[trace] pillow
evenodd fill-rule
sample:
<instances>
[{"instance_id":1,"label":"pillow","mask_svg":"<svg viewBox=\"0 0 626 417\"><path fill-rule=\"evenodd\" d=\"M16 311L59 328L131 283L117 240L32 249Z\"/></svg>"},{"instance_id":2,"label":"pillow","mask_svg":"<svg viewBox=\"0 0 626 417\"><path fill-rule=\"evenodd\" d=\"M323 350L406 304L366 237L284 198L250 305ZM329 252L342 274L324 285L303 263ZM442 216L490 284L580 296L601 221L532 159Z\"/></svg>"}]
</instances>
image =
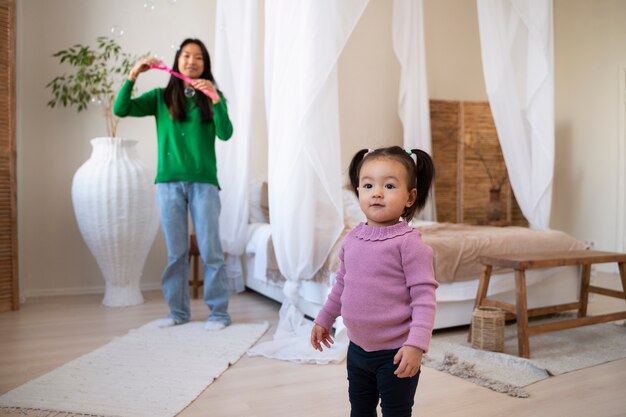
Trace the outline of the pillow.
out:
<instances>
[{"instance_id":1,"label":"pillow","mask_svg":"<svg viewBox=\"0 0 626 417\"><path fill-rule=\"evenodd\" d=\"M249 212L249 223L269 223L269 213L267 191L267 182L253 181L250 184L249 205L250 203Z\"/></svg>"},{"instance_id":2,"label":"pillow","mask_svg":"<svg viewBox=\"0 0 626 417\"><path fill-rule=\"evenodd\" d=\"M354 192L349 188L342 188L344 223L349 229L356 227L360 223L366 221L366 218L361 209L359 203L358 198Z\"/></svg>"},{"instance_id":3,"label":"pillow","mask_svg":"<svg viewBox=\"0 0 626 417\"><path fill-rule=\"evenodd\" d=\"M250 208L249 223L269 223L270 216L269 212L268 183L265 181L256 181L250 183ZM366 217L361 210L358 199L353 191L347 188L342 188L344 223L347 227L351 229L355 227L360 223L366 221Z\"/></svg>"},{"instance_id":4,"label":"pillow","mask_svg":"<svg viewBox=\"0 0 626 417\"><path fill-rule=\"evenodd\" d=\"M268 187L268 183L267 182L263 182L261 188L260 202L260 206L263 216L267 223L271 222L270 221L269 208Z\"/></svg>"},{"instance_id":5,"label":"pillow","mask_svg":"<svg viewBox=\"0 0 626 417\"><path fill-rule=\"evenodd\" d=\"M414 218L409 224L410 227L417 228L426 226L430 226L438 223L434 221L422 220L418 218Z\"/></svg>"}]
</instances>

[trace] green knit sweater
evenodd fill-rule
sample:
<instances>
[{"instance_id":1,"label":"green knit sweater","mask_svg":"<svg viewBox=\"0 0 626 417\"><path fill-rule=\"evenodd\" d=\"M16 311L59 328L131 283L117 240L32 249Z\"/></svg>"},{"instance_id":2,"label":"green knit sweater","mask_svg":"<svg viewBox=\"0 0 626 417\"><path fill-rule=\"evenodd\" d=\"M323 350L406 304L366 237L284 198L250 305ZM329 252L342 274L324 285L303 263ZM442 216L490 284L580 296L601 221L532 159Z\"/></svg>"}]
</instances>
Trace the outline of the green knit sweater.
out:
<instances>
[{"instance_id":1,"label":"green knit sweater","mask_svg":"<svg viewBox=\"0 0 626 417\"><path fill-rule=\"evenodd\" d=\"M158 163L155 183L179 181L186 182L209 183L218 186L215 144L216 135L220 140L228 140L232 135L233 128L228 115L226 102L220 91L221 101L213 106L213 121L208 123L202 123L200 112L195 103L195 98L186 98L187 104L187 120L183 122L175 121L171 116L163 96L164 89L158 88L147 92L134 99L130 99L134 83L127 79L119 92L112 112L119 117L134 116L132 117L155 116L158 142Z\"/></svg>"}]
</instances>

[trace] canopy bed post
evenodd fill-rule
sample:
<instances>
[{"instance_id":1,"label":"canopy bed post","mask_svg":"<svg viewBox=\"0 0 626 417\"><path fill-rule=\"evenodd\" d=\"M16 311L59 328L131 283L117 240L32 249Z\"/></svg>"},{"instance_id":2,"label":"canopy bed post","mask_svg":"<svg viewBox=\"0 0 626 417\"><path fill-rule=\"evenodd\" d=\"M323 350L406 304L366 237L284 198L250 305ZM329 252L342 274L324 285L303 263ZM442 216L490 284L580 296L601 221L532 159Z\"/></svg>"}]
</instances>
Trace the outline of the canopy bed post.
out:
<instances>
[{"instance_id":1,"label":"canopy bed post","mask_svg":"<svg viewBox=\"0 0 626 417\"><path fill-rule=\"evenodd\" d=\"M618 199L617 222L617 248L622 251L626 251L626 68L622 68L619 72L620 99L619 120L618 155L619 160L618 165L618 188L617 193Z\"/></svg>"},{"instance_id":2,"label":"canopy bed post","mask_svg":"<svg viewBox=\"0 0 626 417\"><path fill-rule=\"evenodd\" d=\"M310 323L304 323L302 313L297 309L301 281L310 280L323 264L344 227L341 191L341 178L338 106L337 60L349 36L367 4L367 0L310 0L294 2L290 0L265 0L265 91L268 134L268 172L270 224L276 259L281 273L287 280L284 286L285 297L280 313L279 328L272 341L257 345L253 350L259 355L285 359L296 357L299 361L316 361L323 358L323 353L317 352L309 346Z\"/></svg>"},{"instance_id":3,"label":"canopy bed post","mask_svg":"<svg viewBox=\"0 0 626 417\"><path fill-rule=\"evenodd\" d=\"M508 0L477 0L479 28L484 76L488 96L512 187L525 217L533 228L545 229L549 227L554 165L554 72L553 9L552 0L542 0L523 2Z\"/></svg>"},{"instance_id":4,"label":"canopy bed post","mask_svg":"<svg viewBox=\"0 0 626 417\"><path fill-rule=\"evenodd\" d=\"M220 220L220 234L224 251L227 255L226 266L230 289L239 292L245 290L241 260L246 244L247 238L249 210L249 172L250 168L249 153L252 129L255 66L256 60L257 2L244 0L219 0L217 4L215 73L219 87L224 93L229 103L229 113L235 129L231 140L226 143L218 140L216 147L220 183L225 185L220 197L222 205Z\"/></svg>"},{"instance_id":5,"label":"canopy bed post","mask_svg":"<svg viewBox=\"0 0 626 417\"><path fill-rule=\"evenodd\" d=\"M421 149L430 154L432 153L431 140L430 115L426 72L423 12L423 0L394 0L392 30L393 48L401 66L400 83L398 103L398 111L403 127L403 144L406 149ZM418 217L424 220L436 220L435 190L433 186L431 197Z\"/></svg>"}]
</instances>

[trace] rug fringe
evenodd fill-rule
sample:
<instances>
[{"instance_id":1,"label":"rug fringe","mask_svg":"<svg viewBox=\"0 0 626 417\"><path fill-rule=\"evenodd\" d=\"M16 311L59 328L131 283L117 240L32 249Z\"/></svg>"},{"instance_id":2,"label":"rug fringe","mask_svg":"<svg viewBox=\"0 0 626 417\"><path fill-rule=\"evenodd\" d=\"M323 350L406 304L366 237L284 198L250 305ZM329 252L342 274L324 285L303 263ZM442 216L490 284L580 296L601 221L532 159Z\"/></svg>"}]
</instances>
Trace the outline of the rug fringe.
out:
<instances>
[{"instance_id":1,"label":"rug fringe","mask_svg":"<svg viewBox=\"0 0 626 417\"><path fill-rule=\"evenodd\" d=\"M510 396L520 398L527 398L530 396L528 392L516 386L496 381L482 376L477 373L474 368L474 365L467 362L460 361L455 354L447 352L444 356L442 363L438 364L433 364L435 369L470 381L478 385L488 388L497 392L504 393Z\"/></svg>"},{"instance_id":2,"label":"rug fringe","mask_svg":"<svg viewBox=\"0 0 626 417\"><path fill-rule=\"evenodd\" d=\"M14 415L15 416L38 417L106 417L108 416L93 414L77 413L65 412L54 410L49 410L29 408L15 407L10 407L0 406L0 411L2 416L10 417Z\"/></svg>"}]
</instances>

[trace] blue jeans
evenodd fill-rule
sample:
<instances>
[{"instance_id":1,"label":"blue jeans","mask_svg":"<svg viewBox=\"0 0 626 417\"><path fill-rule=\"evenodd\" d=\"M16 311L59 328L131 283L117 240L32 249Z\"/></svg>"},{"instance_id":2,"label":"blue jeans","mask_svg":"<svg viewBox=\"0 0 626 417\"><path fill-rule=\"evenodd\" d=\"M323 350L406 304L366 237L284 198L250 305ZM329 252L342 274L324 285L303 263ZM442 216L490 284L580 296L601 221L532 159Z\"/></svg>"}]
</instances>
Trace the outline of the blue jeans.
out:
<instances>
[{"instance_id":1,"label":"blue jeans","mask_svg":"<svg viewBox=\"0 0 626 417\"><path fill-rule=\"evenodd\" d=\"M351 417L377 417L376 409L380 398L382 413L383 417L407 417L411 416L413 404L421 370L412 378L398 378L394 373L398 366L393 364L393 359L399 349L386 350L367 352L357 345L350 342L347 354L347 370L349 385L349 397L351 405Z\"/></svg>"},{"instance_id":2,"label":"blue jeans","mask_svg":"<svg viewBox=\"0 0 626 417\"><path fill-rule=\"evenodd\" d=\"M161 226L168 253L168 263L162 275L162 290L170 311L168 317L180 324L190 321L190 308L188 284L189 257L188 209L190 213L203 265L204 283L204 301L210 309L209 320L230 324L231 320L227 311L229 298L228 285L219 233L219 217L221 206L217 187L211 184L203 183L169 182L170 183L156 183L157 199L160 211Z\"/></svg>"}]
</instances>

